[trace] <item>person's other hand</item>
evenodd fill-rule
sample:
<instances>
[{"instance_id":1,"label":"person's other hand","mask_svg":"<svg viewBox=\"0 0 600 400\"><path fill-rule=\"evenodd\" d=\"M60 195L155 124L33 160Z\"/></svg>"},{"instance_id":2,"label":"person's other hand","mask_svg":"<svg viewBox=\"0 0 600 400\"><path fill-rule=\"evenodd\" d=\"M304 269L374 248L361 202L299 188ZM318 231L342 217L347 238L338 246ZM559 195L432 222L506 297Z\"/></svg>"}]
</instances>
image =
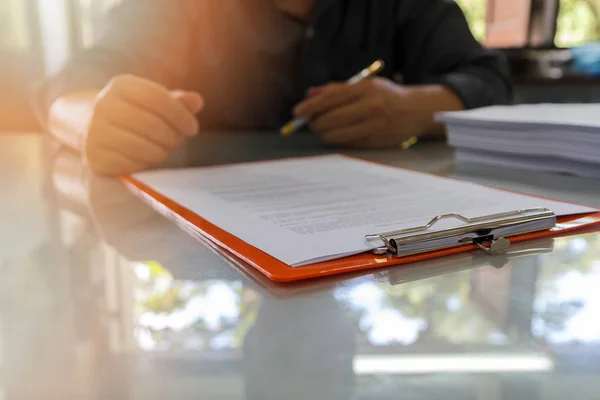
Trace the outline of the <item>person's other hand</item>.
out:
<instances>
[{"instance_id":1,"label":"person's other hand","mask_svg":"<svg viewBox=\"0 0 600 400\"><path fill-rule=\"evenodd\" d=\"M295 116L309 119L311 129L320 135L326 143L343 146L373 148L397 147L410 138L425 133L433 123L433 110L430 104L423 104L425 98L419 90L401 86L387 79L376 77L352 85L344 83L331 83L322 87L309 89L308 97L294 109Z\"/></svg>"},{"instance_id":2,"label":"person's other hand","mask_svg":"<svg viewBox=\"0 0 600 400\"><path fill-rule=\"evenodd\" d=\"M203 99L198 93L182 91L170 91L158 84L145 79L129 75L123 75L115 78L95 97L85 134L83 147L84 155L91 170L98 173L112 175L128 174L147 169L164 161L168 156L171 150L181 145L185 138L196 135L198 131L198 124L195 114L203 108Z\"/></svg>"}]
</instances>

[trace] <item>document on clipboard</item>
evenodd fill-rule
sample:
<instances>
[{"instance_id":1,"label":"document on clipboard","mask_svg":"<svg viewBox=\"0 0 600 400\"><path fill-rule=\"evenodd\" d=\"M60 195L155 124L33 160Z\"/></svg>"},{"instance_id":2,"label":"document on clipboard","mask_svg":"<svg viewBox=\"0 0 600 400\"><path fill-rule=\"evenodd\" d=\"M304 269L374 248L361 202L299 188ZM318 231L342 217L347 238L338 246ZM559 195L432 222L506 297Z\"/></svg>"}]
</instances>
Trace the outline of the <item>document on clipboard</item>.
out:
<instances>
[{"instance_id":1,"label":"document on clipboard","mask_svg":"<svg viewBox=\"0 0 600 400\"><path fill-rule=\"evenodd\" d=\"M543 232L557 234L562 220L588 217L581 224L569 225L569 229L600 222L596 209L499 190L480 185L387 166L339 155L330 155L210 167L143 172L123 179L131 188L161 211L218 246L234 254L276 280L286 281L404 262L440 253L462 251L478 247L486 251L502 251L509 246L511 237L522 237Z\"/></svg>"}]
</instances>

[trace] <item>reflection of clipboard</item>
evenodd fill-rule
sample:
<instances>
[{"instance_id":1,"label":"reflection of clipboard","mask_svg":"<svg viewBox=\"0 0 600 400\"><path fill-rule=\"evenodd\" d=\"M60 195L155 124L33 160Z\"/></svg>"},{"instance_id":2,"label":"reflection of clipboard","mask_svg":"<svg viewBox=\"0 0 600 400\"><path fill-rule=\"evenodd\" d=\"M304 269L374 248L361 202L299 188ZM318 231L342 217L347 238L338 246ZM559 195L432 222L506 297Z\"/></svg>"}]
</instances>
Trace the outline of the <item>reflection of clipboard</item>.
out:
<instances>
[{"instance_id":1,"label":"reflection of clipboard","mask_svg":"<svg viewBox=\"0 0 600 400\"><path fill-rule=\"evenodd\" d=\"M457 254L480 248L487 252L505 250L509 243L515 243L538 238L545 238L568 233L588 227L600 225L600 213L594 213L557 218L550 210L542 209L522 210L468 219L456 214L438 216L425 226L406 230L370 235L370 238L377 237L382 240L385 247L379 249L374 253L365 253L324 262L294 268L261 251L211 223L195 213L160 194L133 178L127 177L123 180L134 192L160 212L196 236L201 237L221 253L237 259L255 269L273 281L288 282L397 265ZM457 218L466 223L459 228L451 228L434 232L427 232L427 227L435 224L439 219Z\"/></svg>"},{"instance_id":2,"label":"reflection of clipboard","mask_svg":"<svg viewBox=\"0 0 600 400\"><path fill-rule=\"evenodd\" d=\"M409 264L402 268L392 267L385 267L372 271L361 271L344 275L343 286L348 286L355 282L375 280L380 283L393 286L404 285L462 271L470 271L481 268L492 268L499 269L518 259L552 253L554 246L554 238L547 238L518 244L509 252L490 255L479 252L470 252L455 254L450 256L426 260L415 264ZM264 275L231 254L225 254L208 243L219 254L227 259L228 263L239 270L257 285L258 290L265 288L268 295L278 298L287 298L324 291L334 287L342 282L338 276L331 276L318 279L300 281L291 286L271 281Z\"/></svg>"},{"instance_id":3,"label":"reflection of clipboard","mask_svg":"<svg viewBox=\"0 0 600 400\"><path fill-rule=\"evenodd\" d=\"M472 252L457 254L452 256L429 260L414 266L409 265L405 268L399 269L391 269L378 273L378 280L384 282L388 282L392 285L397 285L404 284L456 272L471 270L482 267L489 267L498 269L502 268L511 262L524 257L533 257L539 255L552 253L554 246L554 238L546 238L517 244L511 248L511 252L499 253L489 255L479 252Z\"/></svg>"}]
</instances>

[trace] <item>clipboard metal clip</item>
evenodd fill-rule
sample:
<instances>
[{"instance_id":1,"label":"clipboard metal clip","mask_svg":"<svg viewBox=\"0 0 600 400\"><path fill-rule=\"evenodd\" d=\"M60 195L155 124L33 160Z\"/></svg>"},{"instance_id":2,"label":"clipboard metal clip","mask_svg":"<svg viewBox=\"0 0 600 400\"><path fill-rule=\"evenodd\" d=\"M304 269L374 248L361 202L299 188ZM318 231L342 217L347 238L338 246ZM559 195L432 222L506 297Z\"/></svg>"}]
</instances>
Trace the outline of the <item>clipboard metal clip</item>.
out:
<instances>
[{"instance_id":1,"label":"clipboard metal clip","mask_svg":"<svg viewBox=\"0 0 600 400\"><path fill-rule=\"evenodd\" d=\"M480 249L487 253L496 253L504 251L510 247L511 241L505 237L552 229L556 224L556 214L550 210L545 208L532 208L469 218L459 214L454 213L438 215L422 226L399 230L367 235L365 240L370 241L380 240L384 245L373 249L374 254L390 254L395 257L406 256L470 244L474 244ZM457 219L464 223L459 226L434 230L430 229L439 222L448 219Z\"/></svg>"}]
</instances>

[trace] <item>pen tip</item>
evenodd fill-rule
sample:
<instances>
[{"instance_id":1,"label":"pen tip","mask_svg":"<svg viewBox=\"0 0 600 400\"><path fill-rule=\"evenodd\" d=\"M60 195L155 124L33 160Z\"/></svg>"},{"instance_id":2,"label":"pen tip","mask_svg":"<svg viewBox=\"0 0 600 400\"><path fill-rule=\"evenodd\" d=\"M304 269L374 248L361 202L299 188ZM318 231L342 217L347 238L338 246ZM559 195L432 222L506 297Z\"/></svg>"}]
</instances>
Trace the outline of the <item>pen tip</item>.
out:
<instances>
[{"instance_id":1,"label":"pen tip","mask_svg":"<svg viewBox=\"0 0 600 400\"><path fill-rule=\"evenodd\" d=\"M368 68L370 73L373 74L375 74L379 72L385 67L385 63L381 60L376 60L376 61L372 63L370 67Z\"/></svg>"},{"instance_id":2,"label":"pen tip","mask_svg":"<svg viewBox=\"0 0 600 400\"><path fill-rule=\"evenodd\" d=\"M284 136L289 136L294 133L295 129L295 128L294 124L290 123L288 123L280 129L280 133Z\"/></svg>"}]
</instances>

